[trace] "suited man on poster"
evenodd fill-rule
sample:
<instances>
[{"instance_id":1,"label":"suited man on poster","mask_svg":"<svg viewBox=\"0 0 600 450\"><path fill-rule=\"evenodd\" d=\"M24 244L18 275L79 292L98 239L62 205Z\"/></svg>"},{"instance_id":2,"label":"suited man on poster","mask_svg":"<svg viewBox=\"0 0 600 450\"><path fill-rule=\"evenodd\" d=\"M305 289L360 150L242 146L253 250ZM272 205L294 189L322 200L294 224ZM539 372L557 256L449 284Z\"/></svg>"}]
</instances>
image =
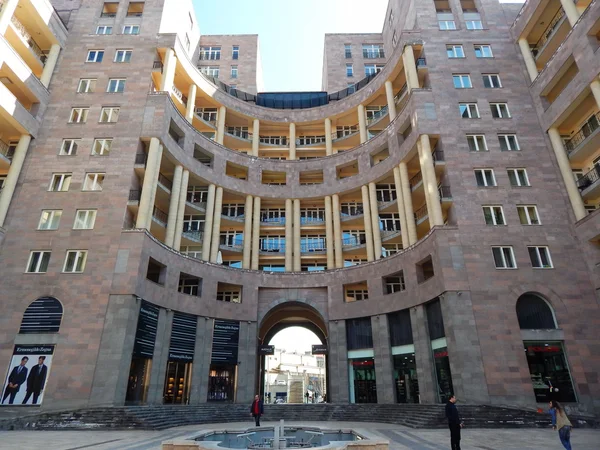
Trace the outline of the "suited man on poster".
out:
<instances>
[{"instance_id":1,"label":"suited man on poster","mask_svg":"<svg viewBox=\"0 0 600 450\"><path fill-rule=\"evenodd\" d=\"M21 384L22 384L26 381L27 377L28 370L25 366L29 359L29 358L25 356L21 360L20 364L14 367L9 376L7 386L6 386L2 400L3 405L6 398L10 396L9 400L9 404L13 405L16 395L20 389Z\"/></svg>"},{"instance_id":2,"label":"suited man on poster","mask_svg":"<svg viewBox=\"0 0 600 450\"><path fill-rule=\"evenodd\" d=\"M29 375L27 379L27 393L22 403L24 406L33 394L33 399L32 404L36 405L40 394L44 387L48 368L44 363L47 356L40 356L38 360L38 365L31 368Z\"/></svg>"}]
</instances>

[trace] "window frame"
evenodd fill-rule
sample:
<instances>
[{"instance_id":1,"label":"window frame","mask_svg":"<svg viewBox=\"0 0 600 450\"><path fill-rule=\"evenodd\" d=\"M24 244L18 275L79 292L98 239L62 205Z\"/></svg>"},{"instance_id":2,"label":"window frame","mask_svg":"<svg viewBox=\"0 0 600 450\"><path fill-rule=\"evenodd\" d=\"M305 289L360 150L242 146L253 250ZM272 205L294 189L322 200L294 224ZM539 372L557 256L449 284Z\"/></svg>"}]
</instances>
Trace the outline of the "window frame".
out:
<instances>
[{"instance_id":1,"label":"window frame","mask_svg":"<svg viewBox=\"0 0 600 450\"><path fill-rule=\"evenodd\" d=\"M97 78L81 78L79 81L76 91L76 93L94 93L97 83ZM85 86L85 89L82 89L83 86Z\"/></svg>"},{"instance_id":2,"label":"window frame","mask_svg":"<svg viewBox=\"0 0 600 450\"><path fill-rule=\"evenodd\" d=\"M479 59L491 58L495 58L494 57L491 44L474 44L474 49L475 57ZM484 54L485 53L484 49L490 50L489 51L489 56ZM481 53L481 57L477 55L478 49Z\"/></svg>"},{"instance_id":3,"label":"window frame","mask_svg":"<svg viewBox=\"0 0 600 450\"><path fill-rule=\"evenodd\" d=\"M511 187L531 187L530 180L526 168L507 168L507 172L509 180ZM522 171L526 184L521 184L521 177L517 175ZM511 173L515 174L514 175L514 179L519 183L517 184L512 184Z\"/></svg>"},{"instance_id":4,"label":"window frame","mask_svg":"<svg viewBox=\"0 0 600 450\"><path fill-rule=\"evenodd\" d=\"M483 24L480 18L476 20L465 20L465 28L468 30L483 30ZM478 24L479 26L476 25Z\"/></svg>"},{"instance_id":5,"label":"window frame","mask_svg":"<svg viewBox=\"0 0 600 450\"><path fill-rule=\"evenodd\" d=\"M459 111L461 115L461 118L466 119L477 119L481 118L480 115L478 108L478 104L475 102L476 103L468 102L463 102L459 103ZM474 107L475 113L474 117L472 114L472 110ZM466 112L468 113L466 117L465 117L464 113Z\"/></svg>"},{"instance_id":6,"label":"window frame","mask_svg":"<svg viewBox=\"0 0 600 450\"><path fill-rule=\"evenodd\" d=\"M351 63L346 63L346 77L353 77L354 75L353 64Z\"/></svg>"},{"instance_id":7,"label":"window frame","mask_svg":"<svg viewBox=\"0 0 600 450\"><path fill-rule=\"evenodd\" d=\"M489 89L499 89L503 88L503 87L500 76L498 73L490 73L486 74L482 74L483 86L484 88ZM495 86L493 80L497 80L497 86ZM489 85L490 86L486 86L486 80Z\"/></svg>"},{"instance_id":8,"label":"window frame","mask_svg":"<svg viewBox=\"0 0 600 450\"><path fill-rule=\"evenodd\" d=\"M115 51L115 55L113 61L115 63L130 63L133 51L132 49L116 49ZM119 56L121 53L122 57L120 59Z\"/></svg>"},{"instance_id":9,"label":"window frame","mask_svg":"<svg viewBox=\"0 0 600 450\"><path fill-rule=\"evenodd\" d=\"M491 102L489 103L492 116L493 118L498 119L508 119L512 118L508 105L508 103L504 102ZM502 109L504 109L506 113L506 117L502 112Z\"/></svg>"},{"instance_id":10,"label":"window frame","mask_svg":"<svg viewBox=\"0 0 600 450\"><path fill-rule=\"evenodd\" d=\"M502 205L482 205L482 209L484 216L485 224L491 226L507 226L506 220L503 209ZM488 222L488 216L492 220ZM498 220L498 218L501 218L501 224ZM496 214L499 210L500 215ZM488 214L485 213L487 209Z\"/></svg>"},{"instance_id":11,"label":"window frame","mask_svg":"<svg viewBox=\"0 0 600 450\"><path fill-rule=\"evenodd\" d=\"M238 45L233 45L232 48L232 60L239 60L239 56L240 46Z\"/></svg>"},{"instance_id":12,"label":"window frame","mask_svg":"<svg viewBox=\"0 0 600 450\"><path fill-rule=\"evenodd\" d=\"M63 266L62 273L82 273L85 271L86 261L87 263L88 250L67 250L66 253L65 260ZM75 252L75 259L73 262L73 266L71 270L67 270L67 265L69 261L69 255ZM81 268L78 270L76 270L79 264L81 261Z\"/></svg>"},{"instance_id":13,"label":"window frame","mask_svg":"<svg viewBox=\"0 0 600 450\"><path fill-rule=\"evenodd\" d=\"M237 79L239 74L238 65L231 65L230 78L235 79Z\"/></svg>"},{"instance_id":14,"label":"window frame","mask_svg":"<svg viewBox=\"0 0 600 450\"><path fill-rule=\"evenodd\" d=\"M477 168L479 169L474 169L474 171L476 179L476 186L479 187L497 187L497 181L495 175L494 169L492 168ZM483 185L479 184L477 178L477 173L480 172L484 183ZM488 179L487 174L488 176L488 170L493 182L493 184L488 184Z\"/></svg>"},{"instance_id":15,"label":"window frame","mask_svg":"<svg viewBox=\"0 0 600 450\"><path fill-rule=\"evenodd\" d=\"M509 133L507 134L498 134L498 139L501 151L506 152L510 152L521 151L520 145L518 141L517 135L514 133ZM503 144L505 147L507 148L503 148ZM511 142L511 140L514 141L515 142ZM513 148L513 144L514 146L516 148Z\"/></svg>"},{"instance_id":16,"label":"window frame","mask_svg":"<svg viewBox=\"0 0 600 450\"><path fill-rule=\"evenodd\" d=\"M97 216L97 209L77 209L76 212L72 229L77 230L90 230L94 229ZM84 221L79 217L81 213L84 213ZM78 226L78 224L86 225L88 226Z\"/></svg>"},{"instance_id":17,"label":"window frame","mask_svg":"<svg viewBox=\"0 0 600 450\"><path fill-rule=\"evenodd\" d=\"M517 211L518 216L520 221L520 224L526 226L538 226L542 224L540 218L539 212L536 205L516 205ZM535 216L535 221L532 220L532 216L529 209L533 209ZM525 222L521 219L526 219L526 222ZM523 211L523 214L520 212Z\"/></svg>"},{"instance_id":18,"label":"window frame","mask_svg":"<svg viewBox=\"0 0 600 450\"><path fill-rule=\"evenodd\" d=\"M83 185L82 187L82 191L89 192L99 192L103 190L103 184L106 176L106 172L86 172ZM101 175L102 177L100 182L97 181ZM88 179L90 179L93 181L88 182ZM92 182L91 186L87 185ZM95 189L95 187L99 187L99 189ZM94 178L90 178L91 175Z\"/></svg>"},{"instance_id":19,"label":"window frame","mask_svg":"<svg viewBox=\"0 0 600 450\"><path fill-rule=\"evenodd\" d=\"M120 106L102 106L100 116L99 123L107 123L105 124L113 123L117 123L120 115ZM106 120L102 119L106 118Z\"/></svg>"},{"instance_id":20,"label":"window frame","mask_svg":"<svg viewBox=\"0 0 600 450\"><path fill-rule=\"evenodd\" d=\"M456 24L455 20L439 20L438 18L438 24L439 30L444 31L449 31L456 30ZM447 26L450 25L451 23L451 26Z\"/></svg>"},{"instance_id":21,"label":"window frame","mask_svg":"<svg viewBox=\"0 0 600 450\"><path fill-rule=\"evenodd\" d=\"M453 80L453 85L455 89L469 89L473 88L472 80L470 74L466 74L462 73L454 74L455 73L452 74ZM465 81L465 77L467 81L468 79L468 86L464 85L463 81ZM457 86L457 77L460 81L460 86Z\"/></svg>"},{"instance_id":22,"label":"window frame","mask_svg":"<svg viewBox=\"0 0 600 450\"><path fill-rule=\"evenodd\" d=\"M84 62L89 63L101 63L103 60L104 54L104 50L102 49L96 49L94 50L89 50L87 54L86 61ZM93 53L93 58L92 56Z\"/></svg>"},{"instance_id":23,"label":"window frame","mask_svg":"<svg viewBox=\"0 0 600 450\"><path fill-rule=\"evenodd\" d=\"M90 108L88 107L72 107L71 112L68 123L71 124L83 124L87 123L87 119L89 114ZM74 120L75 117L78 120Z\"/></svg>"},{"instance_id":24,"label":"window frame","mask_svg":"<svg viewBox=\"0 0 600 450\"><path fill-rule=\"evenodd\" d=\"M528 252L530 259L531 264L533 269L553 269L554 267L549 248L548 246L527 246ZM550 265L544 265L543 263L541 250L544 250L545 255L544 256L547 261ZM536 261L533 260L532 250L534 250L536 256L540 265L535 265Z\"/></svg>"},{"instance_id":25,"label":"window frame","mask_svg":"<svg viewBox=\"0 0 600 450\"><path fill-rule=\"evenodd\" d=\"M517 263L515 258L513 246L492 246L492 250L494 265L497 270L511 270L518 269ZM495 248L499 250L499 257L500 255L502 260L503 266L497 266L496 254L494 252ZM505 251L509 252L511 261L508 261L514 265L511 268L507 263L506 255Z\"/></svg>"},{"instance_id":26,"label":"window frame","mask_svg":"<svg viewBox=\"0 0 600 450\"><path fill-rule=\"evenodd\" d=\"M26 267L25 273L47 273L48 268L52 253L51 250L31 250L29 256ZM39 253L39 257L35 263L35 270L31 270L34 262L33 257L35 253ZM44 270L39 270L44 263L44 259L46 255L48 255L45 261L45 266Z\"/></svg>"},{"instance_id":27,"label":"window frame","mask_svg":"<svg viewBox=\"0 0 600 450\"><path fill-rule=\"evenodd\" d=\"M469 147L469 151L477 153L481 152L485 152L489 151L489 149L487 145L487 141L484 134L468 134L466 136L467 138L467 142ZM479 138L481 138L483 145L484 148L482 149L479 148ZM471 145L471 140L474 144L475 148L474 150Z\"/></svg>"},{"instance_id":28,"label":"window frame","mask_svg":"<svg viewBox=\"0 0 600 450\"><path fill-rule=\"evenodd\" d=\"M112 149L113 138L95 138L92 146L91 155L94 156L109 156ZM100 146L100 152L96 151L98 146Z\"/></svg>"},{"instance_id":29,"label":"window frame","mask_svg":"<svg viewBox=\"0 0 600 450\"><path fill-rule=\"evenodd\" d=\"M61 156L74 156L77 154L77 150L81 141L81 138L69 138L63 139L58 155ZM68 151L64 151L68 142L69 143L69 147Z\"/></svg>"},{"instance_id":30,"label":"window frame","mask_svg":"<svg viewBox=\"0 0 600 450\"><path fill-rule=\"evenodd\" d=\"M48 190L50 192L68 192L69 190L72 179L72 173L61 172L59 173L53 173L50 184ZM60 176L60 180L57 185L58 189L51 189L55 184L55 179ZM66 189L63 189L66 180L68 180L66 183Z\"/></svg>"},{"instance_id":31,"label":"window frame","mask_svg":"<svg viewBox=\"0 0 600 450\"><path fill-rule=\"evenodd\" d=\"M38 224L37 230L44 231L50 231L59 229L60 222L62 215L63 209L43 209ZM44 215L49 213L49 216L44 223L46 224L51 223L49 224L55 226L42 227L43 223ZM56 223L54 224L54 220Z\"/></svg>"},{"instance_id":32,"label":"window frame","mask_svg":"<svg viewBox=\"0 0 600 450\"><path fill-rule=\"evenodd\" d=\"M112 33L113 27L110 25L98 25L96 29L95 35L112 35ZM102 28L104 32L100 32L101 30Z\"/></svg>"},{"instance_id":33,"label":"window frame","mask_svg":"<svg viewBox=\"0 0 600 450\"><path fill-rule=\"evenodd\" d=\"M127 78L109 78L107 85L106 93L117 94L124 93L125 89L126 83ZM112 83L117 83L113 86L117 89L115 90L111 90L111 84L114 84ZM122 84L122 90L119 90L119 88Z\"/></svg>"},{"instance_id":34,"label":"window frame","mask_svg":"<svg viewBox=\"0 0 600 450\"><path fill-rule=\"evenodd\" d=\"M123 26L122 33L124 35L139 35L140 33L140 29L141 29L140 25L129 24L128 26L127 24ZM126 32L129 30L127 30L129 27L131 32ZM136 31L138 32L133 32Z\"/></svg>"},{"instance_id":35,"label":"window frame","mask_svg":"<svg viewBox=\"0 0 600 450\"><path fill-rule=\"evenodd\" d=\"M462 59L466 58L463 45L461 44L447 44L446 47L446 52L448 59ZM463 55L457 55L456 49L460 49L461 54ZM448 52L451 50L452 53Z\"/></svg>"}]
</instances>

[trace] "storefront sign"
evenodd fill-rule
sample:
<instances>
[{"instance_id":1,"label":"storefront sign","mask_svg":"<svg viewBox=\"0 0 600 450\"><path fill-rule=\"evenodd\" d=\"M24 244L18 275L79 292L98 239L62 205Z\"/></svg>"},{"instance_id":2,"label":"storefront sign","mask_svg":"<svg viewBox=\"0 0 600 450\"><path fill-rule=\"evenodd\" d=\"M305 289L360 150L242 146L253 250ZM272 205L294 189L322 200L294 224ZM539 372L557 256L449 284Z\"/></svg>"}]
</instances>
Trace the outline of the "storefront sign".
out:
<instances>
[{"instance_id":1,"label":"storefront sign","mask_svg":"<svg viewBox=\"0 0 600 450\"><path fill-rule=\"evenodd\" d=\"M137 327L133 352L133 356L152 359L153 355L156 337L159 313L159 308L152 304L142 300Z\"/></svg>"},{"instance_id":2,"label":"storefront sign","mask_svg":"<svg viewBox=\"0 0 600 450\"><path fill-rule=\"evenodd\" d=\"M259 345L258 350L258 354L261 355L274 355L275 347L272 345Z\"/></svg>"},{"instance_id":3,"label":"storefront sign","mask_svg":"<svg viewBox=\"0 0 600 450\"><path fill-rule=\"evenodd\" d=\"M194 356L197 325L197 316L178 312L174 312L169 352L169 361L189 362L193 362Z\"/></svg>"},{"instance_id":4,"label":"storefront sign","mask_svg":"<svg viewBox=\"0 0 600 450\"><path fill-rule=\"evenodd\" d=\"M312 345L312 354L315 355L324 355L328 354L328 350L327 345Z\"/></svg>"},{"instance_id":5,"label":"storefront sign","mask_svg":"<svg viewBox=\"0 0 600 450\"><path fill-rule=\"evenodd\" d=\"M238 357L239 335L240 322L221 320L215 319L214 323L213 338L211 361L212 364L237 364Z\"/></svg>"}]
</instances>

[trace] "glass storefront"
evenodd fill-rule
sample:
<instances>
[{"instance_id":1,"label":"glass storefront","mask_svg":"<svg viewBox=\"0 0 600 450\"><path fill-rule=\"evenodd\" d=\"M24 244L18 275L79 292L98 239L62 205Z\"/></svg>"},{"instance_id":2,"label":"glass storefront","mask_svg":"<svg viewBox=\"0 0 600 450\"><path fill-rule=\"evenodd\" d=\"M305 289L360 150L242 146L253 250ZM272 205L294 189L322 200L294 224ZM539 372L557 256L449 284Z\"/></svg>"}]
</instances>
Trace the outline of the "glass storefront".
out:
<instances>
[{"instance_id":1,"label":"glass storefront","mask_svg":"<svg viewBox=\"0 0 600 450\"><path fill-rule=\"evenodd\" d=\"M145 404L147 397L152 360L148 358L133 357L131 362L125 401L128 404Z\"/></svg>"},{"instance_id":2,"label":"glass storefront","mask_svg":"<svg viewBox=\"0 0 600 450\"><path fill-rule=\"evenodd\" d=\"M234 401L235 387L235 380L236 366L226 365L211 365L209 374L208 401L219 401L232 402Z\"/></svg>"},{"instance_id":3,"label":"glass storefront","mask_svg":"<svg viewBox=\"0 0 600 450\"><path fill-rule=\"evenodd\" d=\"M441 347L433 350L434 363L436 376L438 387L438 396L441 403L446 403L453 392L453 387L447 347Z\"/></svg>"},{"instance_id":4,"label":"glass storefront","mask_svg":"<svg viewBox=\"0 0 600 450\"><path fill-rule=\"evenodd\" d=\"M374 358L369 357L365 358L349 359L349 365L350 391L351 403L377 403L377 396Z\"/></svg>"},{"instance_id":5,"label":"glass storefront","mask_svg":"<svg viewBox=\"0 0 600 450\"><path fill-rule=\"evenodd\" d=\"M163 395L163 402L166 404L189 404L190 386L191 380L192 364L183 362L173 361L168 362Z\"/></svg>"},{"instance_id":6,"label":"glass storefront","mask_svg":"<svg viewBox=\"0 0 600 450\"><path fill-rule=\"evenodd\" d=\"M551 400L556 400L560 402L576 402L577 400L567 361L562 342L525 341L524 346L534 391L537 402L547 402Z\"/></svg>"},{"instance_id":7,"label":"glass storefront","mask_svg":"<svg viewBox=\"0 0 600 450\"><path fill-rule=\"evenodd\" d=\"M419 390L417 376L415 357L415 353L409 353L407 354L403 354L393 355L393 361L394 379L396 391L396 399L398 403L419 403Z\"/></svg>"}]
</instances>

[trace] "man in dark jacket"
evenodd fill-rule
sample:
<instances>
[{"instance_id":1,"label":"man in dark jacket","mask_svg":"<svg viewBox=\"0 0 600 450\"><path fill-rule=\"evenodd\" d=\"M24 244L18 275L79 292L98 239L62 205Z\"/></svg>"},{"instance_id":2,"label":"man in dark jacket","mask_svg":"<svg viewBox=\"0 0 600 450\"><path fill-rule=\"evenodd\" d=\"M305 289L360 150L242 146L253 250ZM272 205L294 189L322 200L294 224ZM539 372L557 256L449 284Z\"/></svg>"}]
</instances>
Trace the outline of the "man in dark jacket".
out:
<instances>
[{"instance_id":1,"label":"man in dark jacket","mask_svg":"<svg viewBox=\"0 0 600 450\"><path fill-rule=\"evenodd\" d=\"M33 394L33 399L32 404L37 404L38 399L41 392L44 388L46 378L47 374L47 367L44 363L46 358L45 356L40 356L38 360L38 365L34 366L30 371L29 375L27 379L27 393L22 403L24 406Z\"/></svg>"},{"instance_id":2,"label":"man in dark jacket","mask_svg":"<svg viewBox=\"0 0 600 450\"><path fill-rule=\"evenodd\" d=\"M2 400L2 404L10 395L9 404L13 405L16 395L20 389L21 384L22 384L26 381L28 369L25 366L29 358L25 356L21 360L20 364L14 367L9 376L7 386L6 386Z\"/></svg>"},{"instance_id":3,"label":"man in dark jacket","mask_svg":"<svg viewBox=\"0 0 600 450\"><path fill-rule=\"evenodd\" d=\"M448 420L451 436L451 450L460 450L461 430L463 426L456 405L456 399L455 395L451 395L445 407L445 413Z\"/></svg>"},{"instance_id":4,"label":"man in dark jacket","mask_svg":"<svg viewBox=\"0 0 600 450\"><path fill-rule=\"evenodd\" d=\"M263 402L264 401L260 400L259 395L255 395L255 397L250 409L251 413L251 415L255 418L255 422L256 426L260 426L260 417L264 412L263 406Z\"/></svg>"}]
</instances>

